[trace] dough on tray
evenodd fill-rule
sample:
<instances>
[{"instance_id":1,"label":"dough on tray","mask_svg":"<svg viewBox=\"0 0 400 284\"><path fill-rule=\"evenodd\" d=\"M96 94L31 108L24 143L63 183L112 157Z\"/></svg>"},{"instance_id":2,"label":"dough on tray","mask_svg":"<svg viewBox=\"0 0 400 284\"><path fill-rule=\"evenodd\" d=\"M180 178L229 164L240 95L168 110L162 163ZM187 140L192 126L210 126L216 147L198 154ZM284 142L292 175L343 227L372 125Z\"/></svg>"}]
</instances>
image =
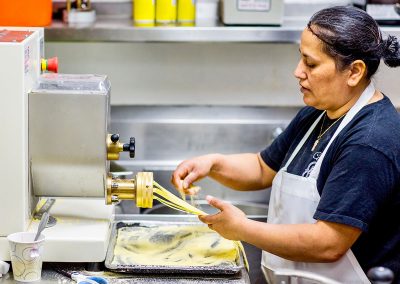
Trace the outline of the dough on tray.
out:
<instances>
[{"instance_id":1,"label":"dough on tray","mask_svg":"<svg viewBox=\"0 0 400 284\"><path fill-rule=\"evenodd\" d=\"M238 252L237 247L234 242L223 238L206 226L196 225L169 225L167 226L145 227L123 227L119 229L117 237L112 265L135 265L180 266L230 266L235 265L238 257Z\"/></svg>"}]
</instances>

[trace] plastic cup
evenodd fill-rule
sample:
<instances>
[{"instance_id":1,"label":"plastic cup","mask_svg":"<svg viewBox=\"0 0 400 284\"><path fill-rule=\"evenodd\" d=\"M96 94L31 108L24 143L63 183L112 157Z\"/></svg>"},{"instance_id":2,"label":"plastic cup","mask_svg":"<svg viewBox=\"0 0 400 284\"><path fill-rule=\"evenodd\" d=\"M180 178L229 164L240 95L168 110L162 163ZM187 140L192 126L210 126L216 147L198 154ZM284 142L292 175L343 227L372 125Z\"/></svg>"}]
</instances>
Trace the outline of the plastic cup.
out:
<instances>
[{"instance_id":1,"label":"plastic cup","mask_svg":"<svg viewBox=\"0 0 400 284\"><path fill-rule=\"evenodd\" d=\"M7 239L9 240L11 261L14 279L21 282L31 282L41 280L42 262L43 246L45 238L43 234L40 235L37 241L34 241L36 233L26 232L19 232L8 235Z\"/></svg>"}]
</instances>

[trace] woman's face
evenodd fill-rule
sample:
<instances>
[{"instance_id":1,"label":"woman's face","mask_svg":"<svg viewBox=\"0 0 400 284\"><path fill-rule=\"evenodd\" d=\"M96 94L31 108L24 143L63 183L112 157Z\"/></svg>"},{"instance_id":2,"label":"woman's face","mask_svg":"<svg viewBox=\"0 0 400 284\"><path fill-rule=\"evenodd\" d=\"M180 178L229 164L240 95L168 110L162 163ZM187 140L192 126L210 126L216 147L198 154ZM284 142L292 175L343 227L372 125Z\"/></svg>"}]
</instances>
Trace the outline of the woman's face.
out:
<instances>
[{"instance_id":1,"label":"woman's face","mask_svg":"<svg viewBox=\"0 0 400 284\"><path fill-rule=\"evenodd\" d=\"M305 104L322 110L329 110L333 111L338 109L347 103L349 99L346 73L346 70L342 71L337 71L334 59L323 51L322 41L316 37L307 27L303 32L301 37L300 50L301 58L294 72L295 77L299 80L300 90L303 94L303 100Z\"/></svg>"}]
</instances>

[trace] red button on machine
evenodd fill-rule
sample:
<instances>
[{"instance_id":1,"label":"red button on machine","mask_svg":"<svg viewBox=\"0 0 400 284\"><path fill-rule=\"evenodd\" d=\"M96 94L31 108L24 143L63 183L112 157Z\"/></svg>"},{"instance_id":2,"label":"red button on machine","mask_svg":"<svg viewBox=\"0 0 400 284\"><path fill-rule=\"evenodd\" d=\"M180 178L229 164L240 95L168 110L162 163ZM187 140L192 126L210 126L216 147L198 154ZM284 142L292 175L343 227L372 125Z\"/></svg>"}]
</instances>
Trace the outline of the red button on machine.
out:
<instances>
[{"instance_id":1,"label":"red button on machine","mask_svg":"<svg viewBox=\"0 0 400 284\"><path fill-rule=\"evenodd\" d=\"M56 57L52 57L54 58L45 59L41 59L41 67L42 71L48 71L56 73L58 72L58 58Z\"/></svg>"}]
</instances>

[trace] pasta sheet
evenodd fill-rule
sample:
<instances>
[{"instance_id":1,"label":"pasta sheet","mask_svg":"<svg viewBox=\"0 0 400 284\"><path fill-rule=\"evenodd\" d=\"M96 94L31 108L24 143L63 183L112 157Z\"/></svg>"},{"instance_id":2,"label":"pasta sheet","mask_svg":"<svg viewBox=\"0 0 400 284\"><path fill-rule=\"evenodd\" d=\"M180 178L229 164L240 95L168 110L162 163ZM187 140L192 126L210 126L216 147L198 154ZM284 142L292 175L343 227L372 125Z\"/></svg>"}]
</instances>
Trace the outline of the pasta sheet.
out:
<instances>
[{"instance_id":1,"label":"pasta sheet","mask_svg":"<svg viewBox=\"0 0 400 284\"><path fill-rule=\"evenodd\" d=\"M224 239L216 233L205 226L197 225L171 225L167 226L147 227L124 227L119 229L114 252L113 265L146 265L169 266L218 266L225 265L230 266L235 265L238 257L238 251L236 243L232 241Z\"/></svg>"}]
</instances>

